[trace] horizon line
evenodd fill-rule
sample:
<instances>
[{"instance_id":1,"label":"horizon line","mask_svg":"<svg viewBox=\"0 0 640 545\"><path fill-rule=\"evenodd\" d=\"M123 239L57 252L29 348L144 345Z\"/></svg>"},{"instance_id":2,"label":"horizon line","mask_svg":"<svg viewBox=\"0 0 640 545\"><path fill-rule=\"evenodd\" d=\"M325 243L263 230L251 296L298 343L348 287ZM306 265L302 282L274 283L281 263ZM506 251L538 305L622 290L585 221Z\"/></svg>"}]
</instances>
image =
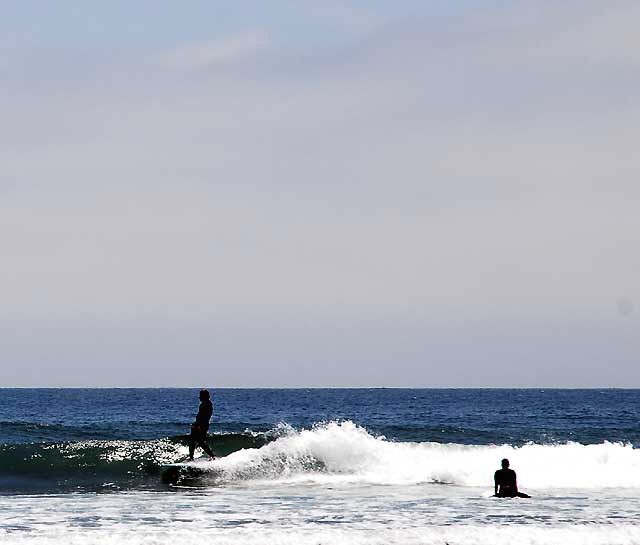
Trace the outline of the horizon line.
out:
<instances>
[{"instance_id":1,"label":"horizon line","mask_svg":"<svg viewBox=\"0 0 640 545\"><path fill-rule=\"evenodd\" d=\"M640 390L640 387L602 386L496 386L421 386L417 387L395 386L306 386L284 387L258 386L230 386L212 387L206 387L213 390ZM14 390L19 389L60 390L64 389L77 390L147 390L151 389L180 390L194 390L203 388L203 386L0 386L0 390Z\"/></svg>"}]
</instances>

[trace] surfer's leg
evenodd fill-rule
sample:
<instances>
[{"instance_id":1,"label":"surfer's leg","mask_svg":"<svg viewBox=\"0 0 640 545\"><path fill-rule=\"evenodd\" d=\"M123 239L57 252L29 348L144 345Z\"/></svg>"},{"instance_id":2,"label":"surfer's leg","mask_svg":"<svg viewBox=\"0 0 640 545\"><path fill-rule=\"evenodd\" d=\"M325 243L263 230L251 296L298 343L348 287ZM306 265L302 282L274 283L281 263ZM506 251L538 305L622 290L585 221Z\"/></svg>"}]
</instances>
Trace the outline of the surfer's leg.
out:
<instances>
[{"instance_id":1,"label":"surfer's leg","mask_svg":"<svg viewBox=\"0 0 640 545\"><path fill-rule=\"evenodd\" d=\"M523 498L530 498L530 496L524 493L520 492L518 492L517 495L518 497Z\"/></svg>"},{"instance_id":2,"label":"surfer's leg","mask_svg":"<svg viewBox=\"0 0 640 545\"><path fill-rule=\"evenodd\" d=\"M205 452L207 454L212 458L215 458L215 456L209 447L206 441L206 435L204 435L198 438L198 444Z\"/></svg>"},{"instance_id":3,"label":"surfer's leg","mask_svg":"<svg viewBox=\"0 0 640 545\"><path fill-rule=\"evenodd\" d=\"M196 444L196 440L193 433L192 433L188 436L189 448L189 459L193 461L195 449Z\"/></svg>"}]
</instances>

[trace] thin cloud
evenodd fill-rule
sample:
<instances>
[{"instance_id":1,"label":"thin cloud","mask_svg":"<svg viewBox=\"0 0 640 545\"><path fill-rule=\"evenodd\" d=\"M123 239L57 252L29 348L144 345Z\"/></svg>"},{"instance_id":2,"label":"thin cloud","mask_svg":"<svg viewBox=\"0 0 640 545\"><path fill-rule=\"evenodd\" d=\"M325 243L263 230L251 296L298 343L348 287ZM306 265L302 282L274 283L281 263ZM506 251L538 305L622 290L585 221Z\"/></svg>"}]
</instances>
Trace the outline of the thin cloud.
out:
<instances>
[{"instance_id":1,"label":"thin cloud","mask_svg":"<svg viewBox=\"0 0 640 545\"><path fill-rule=\"evenodd\" d=\"M185 345L196 344L203 363L224 338L226 359L244 359L248 370L254 356L274 362L296 339L291 361L305 357L306 346L331 347L338 329L350 332L341 349L320 352L339 361L375 361L377 377L392 369L406 331L411 331L412 377L424 377L421 357L456 361L440 384L456 384L456 375L473 376L473 366L465 364L485 352L499 359L505 330L515 339L528 339L530 319L539 325L535 344L562 346L554 361L579 361L581 332L601 332L598 353L630 361L637 356L615 331L623 324L632 332L638 312L621 322L614 303L620 296L640 301L637 282L640 185L638 97L640 81L636 55L625 50L637 43L638 9L632 4L571 3L572 10L554 3L521 2L508 10L442 21L426 17L392 23L340 46L326 44L315 51L272 46L278 39L261 31L184 44L150 64L141 52L117 66L96 66L72 85L64 80L72 62L62 70L33 58L2 74L7 82L30 82L28 94L15 85L10 100L0 103L3 125L0 131L0 243L5 261L0 269L1 319L16 322L25 343L14 349L37 360L38 344L28 345L30 324L62 323L65 336L80 322L88 337L99 335L100 324L126 319L126 331L169 330ZM420 340L432 330L451 340L434 354ZM132 333L122 358L141 349ZM366 325L371 316L386 317L379 330ZM482 352L457 341L475 336ZM591 319L600 309L610 313L612 321ZM206 336L210 321L217 323L215 341ZM168 335L156 335L160 358ZM251 342L256 354L238 355ZM507 363L496 360L494 379ZM626 378L637 378L639 372L624 368Z\"/></svg>"},{"instance_id":2,"label":"thin cloud","mask_svg":"<svg viewBox=\"0 0 640 545\"><path fill-rule=\"evenodd\" d=\"M214 40L184 44L175 48L164 55L164 63L171 68L181 70L190 70L202 68L220 63L227 63L248 57L266 49L272 43L269 35L263 31L250 31Z\"/></svg>"}]
</instances>

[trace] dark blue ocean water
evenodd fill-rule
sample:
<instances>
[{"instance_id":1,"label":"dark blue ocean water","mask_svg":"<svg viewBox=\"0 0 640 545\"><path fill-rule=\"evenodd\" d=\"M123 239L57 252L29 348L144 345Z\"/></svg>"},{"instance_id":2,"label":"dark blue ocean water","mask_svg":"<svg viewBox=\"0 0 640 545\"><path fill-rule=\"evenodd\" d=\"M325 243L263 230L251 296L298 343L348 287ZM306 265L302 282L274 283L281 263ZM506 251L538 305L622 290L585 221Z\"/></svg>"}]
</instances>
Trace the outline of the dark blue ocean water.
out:
<instances>
[{"instance_id":1,"label":"dark blue ocean water","mask_svg":"<svg viewBox=\"0 0 640 545\"><path fill-rule=\"evenodd\" d=\"M286 423L296 428L308 428L319 422L349 419L373 432L398 441L431 441L467 444L521 444L529 441L544 443L575 441L587 444L607 440L640 443L640 390L425 389L212 389L214 408L211 433L267 432L280 423ZM186 434L198 407L198 389L0 389L0 444L70 441L88 439L155 439Z\"/></svg>"},{"instance_id":2,"label":"dark blue ocean water","mask_svg":"<svg viewBox=\"0 0 640 545\"><path fill-rule=\"evenodd\" d=\"M522 445L530 442L544 444L567 443L597 444L605 441L640 444L640 390L611 390L335 389L284 390L264 389L212 389L214 408L210 443L216 454L223 456L243 448L259 448L275 438L284 425L298 430L307 429L324 422L349 420L376 436L384 435L389 441L452 443L466 445ZM156 482L161 463L177 461L176 445L183 445L198 406L198 389L0 389L0 491L18 492L36 489L91 489L96 483L115 482L117 486L145 486Z\"/></svg>"}]
</instances>

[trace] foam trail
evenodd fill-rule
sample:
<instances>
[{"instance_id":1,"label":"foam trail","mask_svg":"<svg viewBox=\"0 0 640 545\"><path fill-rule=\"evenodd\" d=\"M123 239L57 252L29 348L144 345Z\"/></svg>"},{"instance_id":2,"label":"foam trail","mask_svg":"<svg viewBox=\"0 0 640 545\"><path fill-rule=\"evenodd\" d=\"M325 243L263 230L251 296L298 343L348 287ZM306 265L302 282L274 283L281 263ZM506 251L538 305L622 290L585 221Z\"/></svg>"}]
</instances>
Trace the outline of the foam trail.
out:
<instances>
[{"instance_id":1,"label":"foam trail","mask_svg":"<svg viewBox=\"0 0 640 545\"><path fill-rule=\"evenodd\" d=\"M251 479L294 479L298 480L359 482L378 484L415 484L429 482L447 483L465 486L491 487L493 474L504 457L510 458L512 467L518 472L520 488L524 489L640 487L640 451L629 445L607 442L595 445L572 443L553 445L528 444L520 447L491 445L483 446L431 443L397 443L373 436L364 429L348 421L340 423L327 423L308 430L294 432L258 449L245 449L211 463L210 467L223 475L224 480Z\"/></svg>"},{"instance_id":2,"label":"foam trail","mask_svg":"<svg viewBox=\"0 0 640 545\"><path fill-rule=\"evenodd\" d=\"M522 527L493 527L470 525L401 529L352 530L348 529L282 529L278 530L199 528L195 530L185 530L176 528L153 531L125 532L114 529L108 531L54 530L43 535L0 535L5 545L53 545L59 543L117 545L125 542L131 545L172 545L176 543L192 543L205 541L211 545L317 545L323 543L339 545L502 545L637 545L640 541L640 527L633 525L570 526L559 528L551 528L535 526Z\"/></svg>"}]
</instances>

